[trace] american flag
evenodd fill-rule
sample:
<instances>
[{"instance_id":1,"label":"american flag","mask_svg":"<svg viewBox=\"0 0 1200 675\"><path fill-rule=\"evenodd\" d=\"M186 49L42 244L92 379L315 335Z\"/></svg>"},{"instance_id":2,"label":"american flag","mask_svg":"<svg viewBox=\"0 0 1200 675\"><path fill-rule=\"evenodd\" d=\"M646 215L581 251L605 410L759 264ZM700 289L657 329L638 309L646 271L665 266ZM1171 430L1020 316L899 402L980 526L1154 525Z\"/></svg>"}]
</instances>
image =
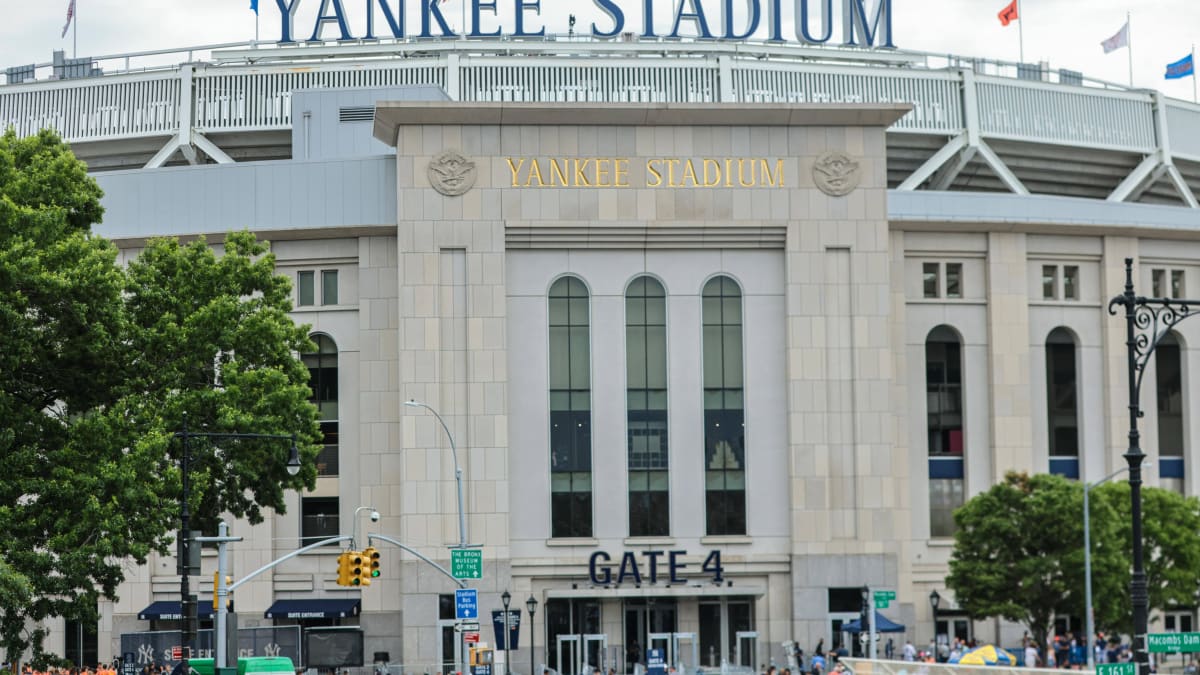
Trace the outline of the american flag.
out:
<instances>
[{"instance_id":1,"label":"american flag","mask_svg":"<svg viewBox=\"0 0 1200 675\"><path fill-rule=\"evenodd\" d=\"M76 0L70 0L69 6L68 6L66 22L63 29L61 37L65 37L67 33L75 14Z\"/></svg>"}]
</instances>

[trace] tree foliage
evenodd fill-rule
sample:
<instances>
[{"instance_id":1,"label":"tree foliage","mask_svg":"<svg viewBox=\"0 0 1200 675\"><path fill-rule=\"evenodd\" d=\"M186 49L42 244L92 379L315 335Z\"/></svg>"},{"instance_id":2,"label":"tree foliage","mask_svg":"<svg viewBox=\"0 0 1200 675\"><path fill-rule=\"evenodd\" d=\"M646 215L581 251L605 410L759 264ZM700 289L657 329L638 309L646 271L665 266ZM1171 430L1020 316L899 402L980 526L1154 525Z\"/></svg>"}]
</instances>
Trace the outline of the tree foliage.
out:
<instances>
[{"instance_id":1,"label":"tree foliage","mask_svg":"<svg viewBox=\"0 0 1200 675\"><path fill-rule=\"evenodd\" d=\"M1047 634L1055 615L1086 616L1082 518L1083 484L1056 476L1009 473L1003 482L971 499L954 514L958 526L947 585L954 591L959 605L975 618L999 617L1026 625L1034 636ZM1151 608L1159 610L1174 606L1190 606L1200 586L1200 501L1166 489L1142 488L1145 558ZM1093 603L1096 627L1129 634L1133 628L1129 586L1132 565L1130 503L1128 482L1119 481L1092 488L1090 499L1090 526Z\"/></svg>"},{"instance_id":2,"label":"tree foliage","mask_svg":"<svg viewBox=\"0 0 1200 675\"><path fill-rule=\"evenodd\" d=\"M264 509L284 511L284 489L314 485L318 434L315 409L309 402L308 373L295 354L310 348L305 329L291 322L288 280L273 274L273 256L247 232L230 234L220 258L201 240L185 246L173 240L154 240L128 268L119 266L114 245L89 231L102 215L99 187L53 132L19 140L12 131L0 136L0 332L6 339L0 354L0 458L5 478L0 484L0 646L12 659L32 647L35 663L53 660L43 649L40 622L51 615L92 622L99 596L113 598L129 560L142 565L151 551L166 551L178 522L181 445L174 436L186 419L192 431L296 434L304 467L297 478L286 475L287 442L193 440L192 507L199 524L210 527L222 512L260 522Z\"/></svg>"}]
</instances>

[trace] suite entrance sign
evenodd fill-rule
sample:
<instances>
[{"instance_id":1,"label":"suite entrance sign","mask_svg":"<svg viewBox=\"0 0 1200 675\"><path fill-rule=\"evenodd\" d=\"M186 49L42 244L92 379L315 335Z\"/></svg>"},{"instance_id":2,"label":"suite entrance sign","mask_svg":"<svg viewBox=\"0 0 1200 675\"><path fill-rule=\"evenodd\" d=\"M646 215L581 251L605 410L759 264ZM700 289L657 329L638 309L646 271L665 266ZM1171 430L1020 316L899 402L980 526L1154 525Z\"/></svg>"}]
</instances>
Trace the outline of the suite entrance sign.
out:
<instances>
[{"instance_id":1,"label":"suite entrance sign","mask_svg":"<svg viewBox=\"0 0 1200 675\"><path fill-rule=\"evenodd\" d=\"M451 573L455 579L482 579L482 549L451 549Z\"/></svg>"},{"instance_id":2,"label":"suite entrance sign","mask_svg":"<svg viewBox=\"0 0 1200 675\"><path fill-rule=\"evenodd\" d=\"M1150 653L1183 653L1200 652L1200 633L1147 633L1147 648Z\"/></svg>"},{"instance_id":3,"label":"suite entrance sign","mask_svg":"<svg viewBox=\"0 0 1200 675\"><path fill-rule=\"evenodd\" d=\"M892 32L892 0L657 0L593 0L576 4L583 35L604 39L631 37L736 41L754 39L777 43L840 44L849 46L895 48ZM452 38L464 35L469 38L545 38L546 26L540 21L542 0L463 0L466 17L443 14L444 3L428 0L365 0L365 12L353 15L340 0L274 0L280 16L280 44L337 39L343 41L384 38ZM305 27L312 26L311 37Z\"/></svg>"}]
</instances>

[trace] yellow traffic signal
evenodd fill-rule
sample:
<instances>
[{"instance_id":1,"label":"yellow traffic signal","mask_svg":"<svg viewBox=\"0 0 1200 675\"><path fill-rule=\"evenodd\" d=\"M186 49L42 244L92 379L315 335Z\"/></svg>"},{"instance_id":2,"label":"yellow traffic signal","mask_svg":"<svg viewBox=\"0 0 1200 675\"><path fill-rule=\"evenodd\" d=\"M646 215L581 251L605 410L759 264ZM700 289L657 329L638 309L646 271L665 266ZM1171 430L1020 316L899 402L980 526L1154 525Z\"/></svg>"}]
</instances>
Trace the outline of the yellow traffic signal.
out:
<instances>
[{"instance_id":1,"label":"yellow traffic signal","mask_svg":"<svg viewBox=\"0 0 1200 675\"><path fill-rule=\"evenodd\" d=\"M349 565L349 585L354 586L358 586L362 584L364 566L362 553L358 551L348 551Z\"/></svg>"},{"instance_id":2,"label":"yellow traffic signal","mask_svg":"<svg viewBox=\"0 0 1200 675\"><path fill-rule=\"evenodd\" d=\"M363 562L361 573L361 585L368 586L371 584L371 579L381 576L380 565L380 552L373 547L368 547L362 552Z\"/></svg>"},{"instance_id":3,"label":"yellow traffic signal","mask_svg":"<svg viewBox=\"0 0 1200 675\"><path fill-rule=\"evenodd\" d=\"M343 551L338 557L337 584L341 586L351 586L355 580L351 571L351 561L352 555L356 555L356 552L350 551Z\"/></svg>"},{"instance_id":4,"label":"yellow traffic signal","mask_svg":"<svg viewBox=\"0 0 1200 675\"><path fill-rule=\"evenodd\" d=\"M212 606L215 612L219 607L219 597L218 593L219 579L219 572L214 571ZM225 586L227 590L233 581L232 576L225 576ZM232 601L227 593L227 609Z\"/></svg>"}]
</instances>

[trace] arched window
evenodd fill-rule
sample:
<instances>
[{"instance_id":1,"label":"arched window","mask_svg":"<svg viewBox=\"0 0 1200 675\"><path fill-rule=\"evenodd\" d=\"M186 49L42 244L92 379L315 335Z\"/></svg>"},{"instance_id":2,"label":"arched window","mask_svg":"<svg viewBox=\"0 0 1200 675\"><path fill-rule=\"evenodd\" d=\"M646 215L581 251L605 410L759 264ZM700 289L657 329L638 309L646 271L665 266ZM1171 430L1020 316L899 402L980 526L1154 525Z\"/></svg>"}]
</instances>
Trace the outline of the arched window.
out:
<instances>
[{"instance_id":1,"label":"arched window","mask_svg":"<svg viewBox=\"0 0 1200 675\"><path fill-rule=\"evenodd\" d=\"M582 281L574 277L564 277L555 282L549 291L549 350L551 473L551 537L592 537L592 486L591 477L589 301L588 292Z\"/></svg>"},{"instance_id":2,"label":"arched window","mask_svg":"<svg viewBox=\"0 0 1200 675\"><path fill-rule=\"evenodd\" d=\"M309 337L317 346L315 351L301 355L301 359L310 372L311 401L317 406L323 439L323 447L317 458L318 476L336 476L339 472L338 370L338 349L336 344L328 335L314 334ZM339 501L336 497L301 497L301 528L302 544L310 543L339 534Z\"/></svg>"},{"instance_id":3,"label":"arched window","mask_svg":"<svg viewBox=\"0 0 1200 675\"><path fill-rule=\"evenodd\" d=\"M718 276L706 283L702 295L706 502L707 535L737 535L746 534L744 418L744 399L742 333L742 298L739 286L730 277Z\"/></svg>"},{"instance_id":4,"label":"arched window","mask_svg":"<svg viewBox=\"0 0 1200 675\"><path fill-rule=\"evenodd\" d=\"M963 504L964 487L963 483L964 432L963 418L962 369L962 346L958 334L948 326L938 326L929 333L925 344L927 405L927 430L929 465L930 532L932 537L948 537L954 534L953 511Z\"/></svg>"},{"instance_id":5,"label":"arched window","mask_svg":"<svg viewBox=\"0 0 1200 675\"><path fill-rule=\"evenodd\" d=\"M667 536L670 530L668 479L667 369L666 348L666 298L663 286L653 278L644 276L633 280L626 293L627 413L627 451L629 491L629 536Z\"/></svg>"},{"instance_id":6,"label":"arched window","mask_svg":"<svg viewBox=\"0 0 1200 675\"><path fill-rule=\"evenodd\" d=\"M1050 472L1076 479L1079 477L1079 466L1077 398L1076 347L1072 333L1061 327L1052 331L1047 338L1045 346L1046 368L1048 441Z\"/></svg>"},{"instance_id":7,"label":"arched window","mask_svg":"<svg viewBox=\"0 0 1200 675\"><path fill-rule=\"evenodd\" d=\"M1160 341L1155 351L1156 391L1157 397L1157 424L1160 473L1164 486L1182 491L1182 480L1184 476L1184 451L1185 443L1183 419L1183 387L1181 342L1175 332L1168 332Z\"/></svg>"}]
</instances>

